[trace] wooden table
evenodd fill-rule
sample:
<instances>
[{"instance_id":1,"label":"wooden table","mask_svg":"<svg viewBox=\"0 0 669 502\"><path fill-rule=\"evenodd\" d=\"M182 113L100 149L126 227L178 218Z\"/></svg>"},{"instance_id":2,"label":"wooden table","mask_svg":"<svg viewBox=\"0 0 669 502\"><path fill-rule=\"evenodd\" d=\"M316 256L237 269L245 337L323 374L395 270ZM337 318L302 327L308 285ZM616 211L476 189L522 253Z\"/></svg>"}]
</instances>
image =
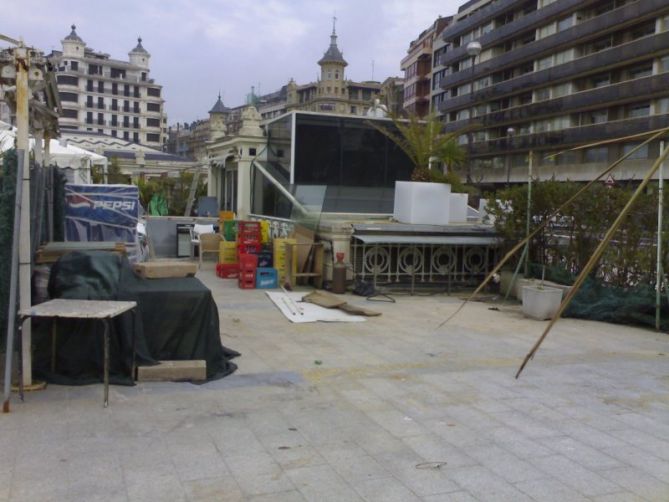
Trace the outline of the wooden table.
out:
<instances>
[{"instance_id":1,"label":"wooden table","mask_svg":"<svg viewBox=\"0 0 669 502\"><path fill-rule=\"evenodd\" d=\"M128 311L132 311L134 316L137 303L133 301L108 301L65 299L54 299L19 311L19 329L21 329L25 320L29 318L52 318L52 370L55 370L56 327L58 319L89 319L102 321L104 329L104 407L108 407L109 381L109 326L110 320ZM134 330L135 324L133 316L132 351L131 377L134 381L135 353L135 335Z\"/></svg>"}]
</instances>

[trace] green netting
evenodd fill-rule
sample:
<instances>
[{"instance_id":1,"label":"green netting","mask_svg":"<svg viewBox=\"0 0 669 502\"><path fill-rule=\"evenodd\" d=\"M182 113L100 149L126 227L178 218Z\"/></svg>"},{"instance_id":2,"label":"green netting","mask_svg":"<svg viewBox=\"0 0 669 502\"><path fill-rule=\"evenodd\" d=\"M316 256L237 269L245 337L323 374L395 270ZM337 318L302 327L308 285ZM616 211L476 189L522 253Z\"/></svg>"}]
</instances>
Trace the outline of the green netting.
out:
<instances>
[{"instance_id":1,"label":"green netting","mask_svg":"<svg viewBox=\"0 0 669 502\"><path fill-rule=\"evenodd\" d=\"M656 295L654 286L647 284L640 284L633 287L624 288L607 284L599 278L588 277L564 313L564 317L569 317L613 323L654 327L656 311ZM573 284L576 276L565 268L557 266L544 266L532 263L529 267L529 276L540 279L544 275L545 280L567 285ZM661 296L661 329L665 330L669 329L669 303L664 292Z\"/></svg>"},{"instance_id":2,"label":"green netting","mask_svg":"<svg viewBox=\"0 0 669 502\"><path fill-rule=\"evenodd\" d=\"M16 151L12 149L5 152L2 156L2 169L0 173L0 242L2 242L0 250L0 350L4 351L6 338L10 273L14 210L17 160Z\"/></svg>"}]
</instances>

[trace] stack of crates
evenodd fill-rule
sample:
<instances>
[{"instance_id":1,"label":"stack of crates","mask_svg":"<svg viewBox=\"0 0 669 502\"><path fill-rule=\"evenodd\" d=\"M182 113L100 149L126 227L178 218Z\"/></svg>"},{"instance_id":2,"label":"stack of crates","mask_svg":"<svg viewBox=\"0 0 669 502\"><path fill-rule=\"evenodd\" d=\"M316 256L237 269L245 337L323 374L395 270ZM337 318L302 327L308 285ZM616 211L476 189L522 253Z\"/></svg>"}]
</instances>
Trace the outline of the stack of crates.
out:
<instances>
[{"instance_id":1,"label":"stack of crates","mask_svg":"<svg viewBox=\"0 0 669 502\"><path fill-rule=\"evenodd\" d=\"M239 270L237 258L237 246L236 242L221 241L219 245L219 267L217 267L217 272L220 272L218 277L229 278L238 278Z\"/></svg>"},{"instance_id":2,"label":"stack of crates","mask_svg":"<svg viewBox=\"0 0 669 502\"><path fill-rule=\"evenodd\" d=\"M240 256L239 265L239 271L238 284L240 289L254 289L256 285L257 256L252 254L244 254Z\"/></svg>"},{"instance_id":3,"label":"stack of crates","mask_svg":"<svg viewBox=\"0 0 669 502\"><path fill-rule=\"evenodd\" d=\"M275 238L273 241L273 254L274 268L276 268L278 272L278 280L280 284L286 283L286 273L287 269L285 261L286 261L286 245L295 245L298 242L293 238ZM292 272L294 275L297 271L297 248L293 246L292 266Z\"/></svg>"}]
</instances>

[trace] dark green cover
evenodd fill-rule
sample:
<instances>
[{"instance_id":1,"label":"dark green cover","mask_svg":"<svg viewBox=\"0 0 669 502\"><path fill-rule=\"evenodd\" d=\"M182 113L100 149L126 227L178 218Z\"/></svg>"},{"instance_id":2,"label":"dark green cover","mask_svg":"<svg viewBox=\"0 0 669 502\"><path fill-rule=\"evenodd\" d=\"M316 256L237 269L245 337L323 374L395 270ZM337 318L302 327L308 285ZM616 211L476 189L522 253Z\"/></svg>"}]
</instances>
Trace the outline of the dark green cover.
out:
<instances>
[{"instance_id":1,"label":"dark green cover","mask_svg":"<svg viewBox=\"0 0 669 502\"><path fill-rule=\"evenodd\" d=\"M136 339L136 363L141 364L154 364L160 360L179 360L202 359L207 362L207 379L220 378L234 372L237 366L229 360L241 354L223 346L220 340L218 309L209 289L195 278L144 279L136 275L126 258L115 253L95 251L91 252L74 252L62 257L52 268L49 284L49 294L53 298L108 300L132 300L138 303L138 313L133 329L133 315L129 312L114 319L110 346L111 350L110 380L115 383L131 384L129 370L132 358L131 333L134 328ZM51 339L45 321L35 341L34 368L36 375L56 383L84 383L99 382L102 374L102 326L100 322L80 321L58 322L56 373L50 372Z\"/></svg>"}]
</instances>

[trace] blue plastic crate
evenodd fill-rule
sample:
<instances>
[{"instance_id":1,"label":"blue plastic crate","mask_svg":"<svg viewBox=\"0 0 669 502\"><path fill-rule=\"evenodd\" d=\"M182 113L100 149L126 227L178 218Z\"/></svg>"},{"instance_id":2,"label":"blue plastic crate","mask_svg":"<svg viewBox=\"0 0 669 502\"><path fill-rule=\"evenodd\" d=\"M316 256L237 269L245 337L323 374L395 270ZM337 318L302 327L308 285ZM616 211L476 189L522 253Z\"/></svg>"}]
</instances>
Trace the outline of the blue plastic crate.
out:
<instances>
[{"instance_id":1,"label":"blue plastic crate","mask_svg":"<svg viewBox=\"0 0 669 502\"><path fill-rule=\"evenodd\" d=\"M273 268L263 267L258 267L256 270L256 288L261 289L270 289L278 287L278 274L277 270Z\"/></svg>"}]
</instances>

